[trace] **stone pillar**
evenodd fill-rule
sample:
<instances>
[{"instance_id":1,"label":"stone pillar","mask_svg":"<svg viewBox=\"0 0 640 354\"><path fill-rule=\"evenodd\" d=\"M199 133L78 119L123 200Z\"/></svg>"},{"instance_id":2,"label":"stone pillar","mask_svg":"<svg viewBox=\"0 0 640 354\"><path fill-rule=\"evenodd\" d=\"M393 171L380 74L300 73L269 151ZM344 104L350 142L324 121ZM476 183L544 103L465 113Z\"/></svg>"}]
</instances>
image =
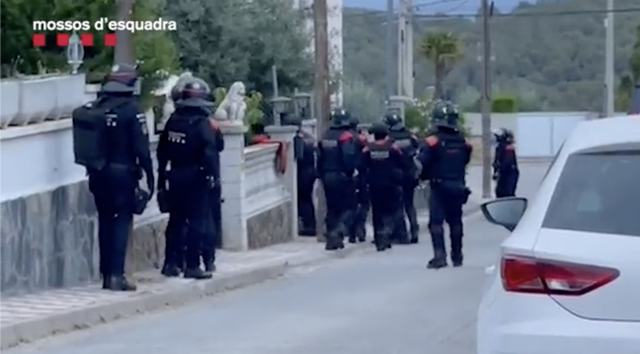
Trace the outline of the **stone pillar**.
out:
<instances>
[{"instance_id":1,"label":"stone pillar","mask_svg":"<svg viewBox=\"0 0 640 354\"><path fill-rule=\"evenodd\" d=\"M304 130L309 133L315 137L317 137L317 120L315 119L308 119L303 121L302 125Z\"/></svg>"},{"instance_id":2,"label":"stone pillar","mask_svg":"<svg viewBox=\"0 0 640 354\"><path fill-rule=\"evenodd\" d=\"M294 157L294 147L293 140L296 135L298 130L298 126L269 126L265 128L265 132L274 140L285 143L287 146L287 169L284 177L285 177L286 184L291 196L292 206L292 217L291 219L292 223L291 230L293 230L293 237L297 237L298 233L297 186L297 163Z\"/></svg>"},{"instance_id":3,"label":"stone pillar","mask_svg":"<svg viewBox=\"0 0 640 354\"><path fill-rule=\"evenodd\" d=\"M225 148L221 155L221 165L222 197L224 201L222 205L222 248L228 250L241 251L248 250L248 244L246 223L244 217L244 173L243 169L244 163L245 134L248 129L245 125L222 122L220 128L224 135Z\"/></svg>"}]
</instances>

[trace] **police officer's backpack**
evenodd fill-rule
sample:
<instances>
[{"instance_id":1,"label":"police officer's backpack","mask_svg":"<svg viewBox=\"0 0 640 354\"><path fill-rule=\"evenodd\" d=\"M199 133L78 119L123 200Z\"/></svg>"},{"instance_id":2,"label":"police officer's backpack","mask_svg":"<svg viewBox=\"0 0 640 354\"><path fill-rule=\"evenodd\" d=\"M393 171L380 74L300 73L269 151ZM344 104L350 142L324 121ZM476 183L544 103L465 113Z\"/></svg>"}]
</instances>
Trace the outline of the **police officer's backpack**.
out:
<instances>
[{"instance_id":1,"label":"police officer's backpack","mask_svg":"<svg viewBox=\"0 0 640 354\"><path fill-rule=\"evenodd\" d=\"M75 163L93 170L99 170L103 169L107 162L106 131L107 127L106 120L106 113L111 110L124 103L122 100L116 99L105 100L100 99L79 107L74 110L72 114L73 146L74 151Z\"/></svg>"}]
</instances>

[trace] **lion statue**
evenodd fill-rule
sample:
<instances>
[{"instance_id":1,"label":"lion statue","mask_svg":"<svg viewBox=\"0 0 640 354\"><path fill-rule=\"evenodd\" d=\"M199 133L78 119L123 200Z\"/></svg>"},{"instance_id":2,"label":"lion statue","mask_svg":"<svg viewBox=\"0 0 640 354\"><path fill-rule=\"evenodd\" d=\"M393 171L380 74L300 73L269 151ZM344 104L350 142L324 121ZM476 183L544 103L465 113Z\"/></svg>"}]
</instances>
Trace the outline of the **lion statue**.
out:
<instances>
[{"instance_id":1,"label":"lion statue","mask_svg":"<svg viewBox=\"0 0 640 354\"><path fill-rule=\"evenodd\" d=\"M215 113L214 118L219 121L228 121L235 124L243 124L246 110L247 108L245 101L246 90L245 86L242 82L238 81L233 83L224 99L220 104Z\"/></svg>"}]
</instances>

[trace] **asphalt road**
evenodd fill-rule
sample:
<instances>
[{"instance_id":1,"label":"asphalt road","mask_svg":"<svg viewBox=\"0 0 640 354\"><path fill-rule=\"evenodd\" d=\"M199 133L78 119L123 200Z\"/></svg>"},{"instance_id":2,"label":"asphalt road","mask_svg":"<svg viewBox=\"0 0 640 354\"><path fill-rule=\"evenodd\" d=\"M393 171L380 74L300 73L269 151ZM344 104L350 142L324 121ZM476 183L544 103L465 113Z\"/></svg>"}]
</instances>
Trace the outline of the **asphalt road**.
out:
<instances>
[{"instance_id":1,"label":"asphalt road","mask_svg":"<svg viewBox=\"0 0 640 354\"><path fill-rule=\"evenodd\" d=\"M48 354L194 354L211 353L234 354L368 354L385 353L422 354L426 353L449 354L469 354L475 352L475 323L476 311L484 282L485 268L496 261L499 243L508 235L505 230L488 224L477 214L467 218L465 226L465 266L461 268L448 268L438 271L428 270L424 267L431 254L430 245L426 238L417 246L397 246L389 252L367 254L320 265L298 268L285 278L210 298L189 306L95 327L88 330L55 337L6 351L7 354L43 353ZM532 196L548 164L523 164L519 195Z\"/></svg>"}]
</instances>

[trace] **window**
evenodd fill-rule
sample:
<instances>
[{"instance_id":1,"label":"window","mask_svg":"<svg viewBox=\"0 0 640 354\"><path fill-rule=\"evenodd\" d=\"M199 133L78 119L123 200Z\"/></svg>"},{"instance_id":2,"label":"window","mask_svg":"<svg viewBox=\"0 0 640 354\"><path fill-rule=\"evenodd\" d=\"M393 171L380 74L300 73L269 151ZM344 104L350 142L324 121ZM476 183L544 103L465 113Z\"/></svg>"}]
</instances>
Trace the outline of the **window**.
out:
<instances>
[{"instance_id":1,"label":"window","mask_svg":"<svg viewBox=\"0 0 640 354\"><path fill-rule=\"evenodd\" d=\"M640 236L640 151L620 151L616 152L578 154L569 157L561 175L550 202L542 227L556 229L636 236Z\"/></svg>"}]
</instances>

